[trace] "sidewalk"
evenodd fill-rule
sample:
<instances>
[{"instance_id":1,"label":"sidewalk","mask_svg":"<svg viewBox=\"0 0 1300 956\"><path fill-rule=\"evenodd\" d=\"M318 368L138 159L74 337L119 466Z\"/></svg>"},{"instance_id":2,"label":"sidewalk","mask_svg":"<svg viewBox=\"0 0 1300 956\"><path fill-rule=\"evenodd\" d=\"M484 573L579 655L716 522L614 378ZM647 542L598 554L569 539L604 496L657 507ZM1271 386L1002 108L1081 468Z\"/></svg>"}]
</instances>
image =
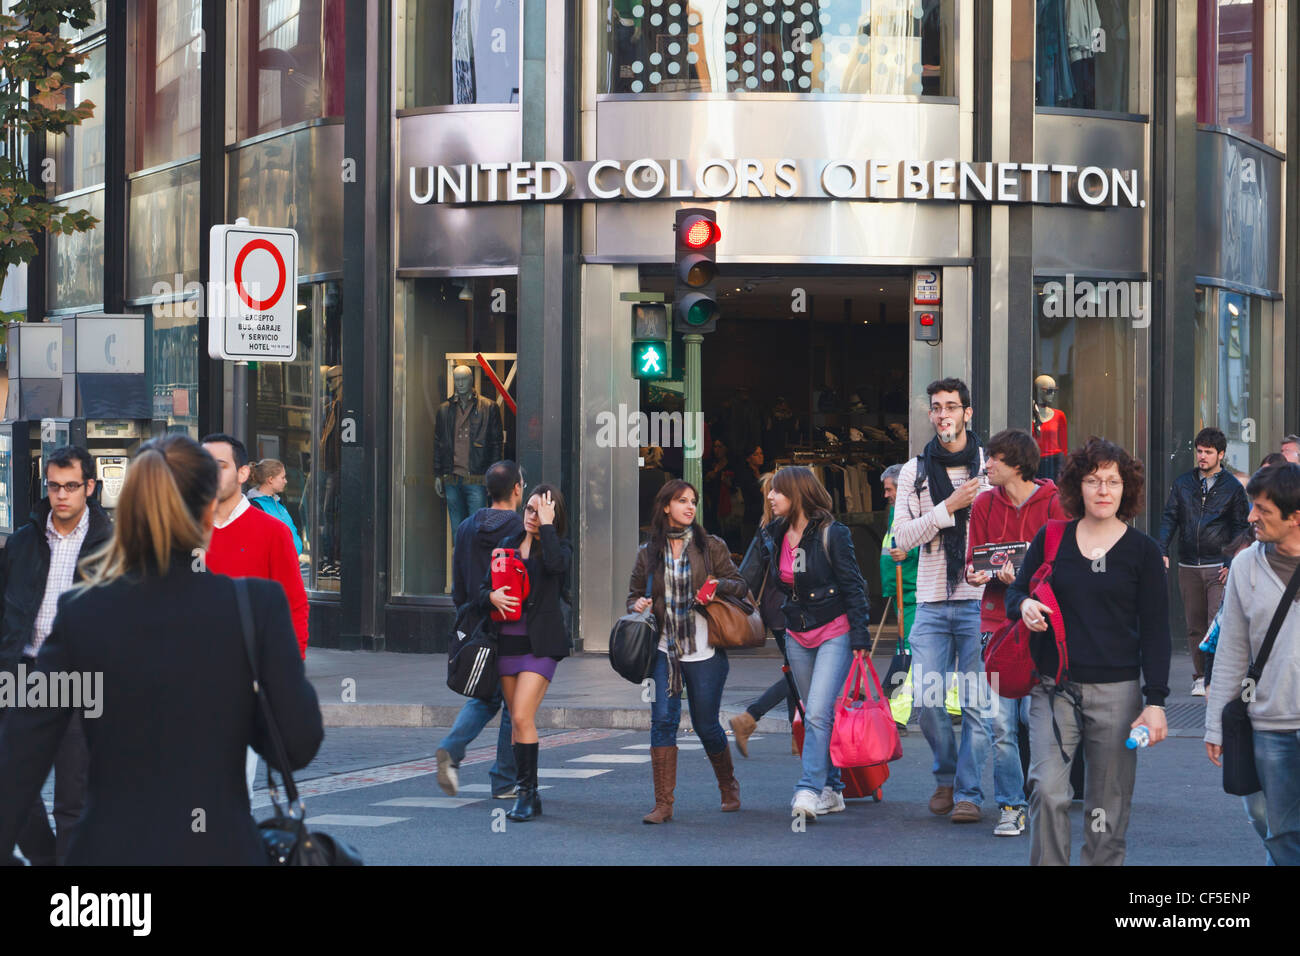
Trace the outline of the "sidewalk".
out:
<instances>
[{"instance_id":1,"label":"sidewalk","mask_svg":"<svg viewBox=\"0 0 1300 956\"><path fill-rule=\"evenodd\" d=\"M446 688L446 655L407 654L309 648L305 672L317 691L326 727L450 727L466 699ZM605 654L579 654L562 661L537 717L537 726L549 729L649 729L650 713L640 687L620 678L612 669ZM723 724L781 677L781 658L771 641L763 650L730 653L730 670L722 700ZM1175 648L1171 671L1171 693L1167 706L1168 725L1177 736L1200 737L1203 732L1203 698L1190 698L1191 657ZM766 733L789 732L783 705L779 705L759 722L758 731ZM872 660L883 679L891 656L880 652ZM690 729L688 707L682 707L682 729Z\"/></svg>"}]
</instances>

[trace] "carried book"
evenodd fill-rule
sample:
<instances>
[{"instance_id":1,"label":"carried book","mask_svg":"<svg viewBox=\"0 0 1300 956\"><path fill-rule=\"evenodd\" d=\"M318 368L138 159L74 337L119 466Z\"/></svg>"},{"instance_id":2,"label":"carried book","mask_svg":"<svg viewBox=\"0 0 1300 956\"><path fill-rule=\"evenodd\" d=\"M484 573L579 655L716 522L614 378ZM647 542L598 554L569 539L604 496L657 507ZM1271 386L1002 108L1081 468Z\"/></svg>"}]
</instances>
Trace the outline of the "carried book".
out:
<instances>
[{"instance_id":1,"label":"carried book","mask_svg":"<svg viewBox=\"0 0 1300 956\"><path fill-rule=\"evenodd\" d=\"M1014 572L1018 573L1030 543L1024 541L1010 542L993 543L977 546L972 549L973 566L977 572L986 571L996 575L1005 564L1011 564Z\"/></svg>"}]
</instances>

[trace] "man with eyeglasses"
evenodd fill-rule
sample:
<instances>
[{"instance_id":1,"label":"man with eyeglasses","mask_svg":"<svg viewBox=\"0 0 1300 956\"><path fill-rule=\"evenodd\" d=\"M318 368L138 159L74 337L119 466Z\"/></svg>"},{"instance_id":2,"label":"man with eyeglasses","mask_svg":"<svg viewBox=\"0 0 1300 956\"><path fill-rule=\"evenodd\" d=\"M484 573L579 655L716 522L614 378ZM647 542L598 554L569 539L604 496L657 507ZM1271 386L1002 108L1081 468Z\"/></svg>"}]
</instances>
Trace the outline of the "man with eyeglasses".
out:
<instances>
[{"instance_id":1,"label":"man with eyeglasses","mask_svg":"<svg viewBox=\"0 0 1300 956\"><path fill-rule=\"evenodd\" d=\"M81 579L79 561L105 544L112 534L111 520L93 497L96 487L91 454L82 447L66 446L55 450L46 460L46 485L48 496L38 503L28 522L17 529L0 552L0 588L4 598L0 610L0 670L16 675L33 672L39 650L52 630L59 596ZM62 865L85 799L89 759L80 712L74 712L55 759L54 815L57 833L51 830L43 799L36 797L17 843L31 865ZM7 854L11 848L3 847L0 855Z\"/></svg>"},{"instance_id":2,"label":"man with eyeglasses","mask_svg":"<svg viewBox=\"0 0 1300 956\"><path fill-rule=\"evenodd\" d=\"M920 455L906 463L898 477L893 533L894 546L905 552L923 544L916 574L916 612L910 635L913 657L913 703L919 708L921 728L934 754L933 770L937 785L928 807L935 815L951 815L952 823L978 823L983 799L981 777L991 744L991 703L984 678L981 652L980 601L984 588L968 583L965 575L970 506L978 494L991 488L984 474L985 456L977 436L968 427L973 414L968 386L958 378L933 381L927 388L931 423L936 433ZM960 749L943 707L943 688L946 675L956 669L961 692L962 730Z\"/></svg>"},{"instance_id":3,"label":"man with eyeglasses","mask_svg":"<svg viewBox=\"0 0 1300 956\"><path fill-rule=\"evenodd\" d=\"M1226 447L1226 436L1219 428L1207 427L1198 432L1194 442L1196 468L1174 479L1163 514L1158 541L1164 556L1165 568L1169 567L1169 546L1176 530L1179 536L1178 582L1184 605L1188 646L1195 670L1191 695L1205 697L1204 654L1199 647L1218 611L1223 597L1229 566L1224 548L1249 527L1250 502L1240 482L1222 468Z\"/></svg>"}]
</instances>

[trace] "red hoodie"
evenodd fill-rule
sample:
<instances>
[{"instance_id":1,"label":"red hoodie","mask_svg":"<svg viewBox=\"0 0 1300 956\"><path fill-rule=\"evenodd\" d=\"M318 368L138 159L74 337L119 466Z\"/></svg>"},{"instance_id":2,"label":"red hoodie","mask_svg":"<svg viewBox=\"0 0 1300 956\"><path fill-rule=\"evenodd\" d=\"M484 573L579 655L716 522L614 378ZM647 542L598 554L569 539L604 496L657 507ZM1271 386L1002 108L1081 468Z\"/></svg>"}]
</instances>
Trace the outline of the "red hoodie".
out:
<instances>
[{"instance_id":1,"label":"red hoodie","mask_svg":"<svg viewBox=\"0 0 1300 956\"><path fill-rule=\"evenodd\" d=\"M1000 486L982 493L973 501L969 524L967 564L973 563L973 550L976 546L993 543L1024 541L1030 542L1049 519L1064 519L1068 517L1061 506L1057 487L1051 479L1034 479L1037 489L1018 509ZM1006 622L1005 607L1006 585L995 578L985 585L981 603L981 631L994 632Z\"/></svg>"}]
</instances>

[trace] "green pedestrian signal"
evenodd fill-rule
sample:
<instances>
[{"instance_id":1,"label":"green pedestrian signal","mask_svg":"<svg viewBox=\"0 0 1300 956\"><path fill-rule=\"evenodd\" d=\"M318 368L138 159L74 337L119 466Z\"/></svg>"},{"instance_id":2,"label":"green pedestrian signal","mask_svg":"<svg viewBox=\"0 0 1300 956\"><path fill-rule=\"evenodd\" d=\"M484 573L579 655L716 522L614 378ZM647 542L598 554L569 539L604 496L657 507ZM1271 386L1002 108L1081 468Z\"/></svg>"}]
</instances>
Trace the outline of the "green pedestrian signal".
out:
<instances>
[{"instance_id":1,"label":"green pedestrian signal","mask_svg":"<svg viewBox=\"0 0 1300 956\"><path fill-rule=\"evenodd\" d=\"M660 302L640 302L632 306L633 331L632 372L634 378L644 380L663 380L672 378L670 305Z\"/></svg>"}]
</instances>

